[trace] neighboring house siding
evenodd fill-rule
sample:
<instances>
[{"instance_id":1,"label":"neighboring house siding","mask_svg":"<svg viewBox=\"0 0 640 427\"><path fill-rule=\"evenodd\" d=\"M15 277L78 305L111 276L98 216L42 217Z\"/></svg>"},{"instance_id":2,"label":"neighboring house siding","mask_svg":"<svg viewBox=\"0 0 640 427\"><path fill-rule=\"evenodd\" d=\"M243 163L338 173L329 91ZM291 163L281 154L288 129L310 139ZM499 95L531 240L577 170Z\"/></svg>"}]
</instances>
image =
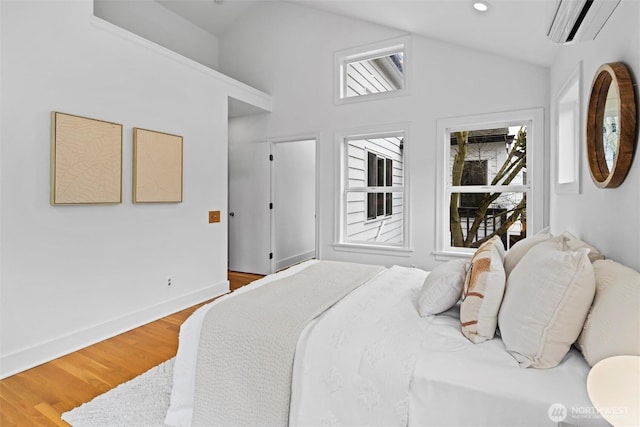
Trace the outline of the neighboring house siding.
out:
<instances>
[{"instance_id":1,"label":"neighboring house siding","mask_svg":"<svg viewBox=\"0 0 640 427\"><path fill-rule=\"evenodd\" d=\"M354 62L347 65L347 85L346 96L349 97L377 93L392 91L397 89L393 82L389 81L374 62L369 60L362 60L364 61Z\"/></svg>"},{"instance_id":2,"label":"neighboring house siding","mask_svg":"<svg viewBox=\"0 0 640 427\"><path fill-rule=\"evenodd\" d=\"M348 241L390 243L397 244L403 242L403 194L399 192L394 192L392 198L392 215L369 220L367 218L367 192L349 192L347 199L346 237ZM348 163L348 187L353 188L367 188L367 172L366 157L368 152L372 152L378 155L392 160L393 166L392 186L402 186L404 181L404 167L402 151L400 147L400 137L350 140L347 147Z\"/></svg>"}]
</instances>

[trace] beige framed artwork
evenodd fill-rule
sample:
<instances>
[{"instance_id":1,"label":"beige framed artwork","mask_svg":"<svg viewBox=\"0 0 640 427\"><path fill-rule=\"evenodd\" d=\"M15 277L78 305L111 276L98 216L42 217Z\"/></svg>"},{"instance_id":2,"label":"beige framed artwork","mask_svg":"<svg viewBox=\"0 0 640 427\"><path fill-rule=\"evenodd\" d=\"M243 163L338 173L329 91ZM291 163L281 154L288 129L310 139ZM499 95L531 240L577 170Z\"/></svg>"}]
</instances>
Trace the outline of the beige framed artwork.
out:
<instances>
[{"instance_id":1,"label":"beige framed artwork","mask_svg":"<svg viewBox=\"0 0 640 427\"><path fill-rule=\"evenodd\" d=\"M177 203L182 202L183 171L183 137L160 132L138 128L133 129L133 203Z\"/></svg>"},{"instance_id":2,"label":"beige framed artwork","mask_svg":"<svg viewBox=\"0 0 640 427\"><path fill-rule=\"evenodd\" d=\"M122 142L123 128L120 124L52 111L51 122L51 178L50 201L52 205L97 204L113 204L122 202Z\"/></svg>"}]
</instances>

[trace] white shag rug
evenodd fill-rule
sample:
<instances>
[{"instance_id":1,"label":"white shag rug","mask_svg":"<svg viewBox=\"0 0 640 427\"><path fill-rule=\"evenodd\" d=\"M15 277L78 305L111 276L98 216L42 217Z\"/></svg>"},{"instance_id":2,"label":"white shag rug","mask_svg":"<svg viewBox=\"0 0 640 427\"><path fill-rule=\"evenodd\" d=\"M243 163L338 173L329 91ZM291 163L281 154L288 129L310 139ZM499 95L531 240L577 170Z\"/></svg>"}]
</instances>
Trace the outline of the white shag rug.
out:
<instances>
[{"instance_id":1,"label":"white shag rug","mask_svg":"<svg viewBox=\"0 0 640 427\"><path fill-rule=\"evenodd\" d=\"M165 426L164 421L170 402L170 397L172 385L172 374L174 359L170 359L129 381L120 385L115 388L72 410L63 414L61 418L74 427L148 427Z\"/></svg>"}]
</instances>

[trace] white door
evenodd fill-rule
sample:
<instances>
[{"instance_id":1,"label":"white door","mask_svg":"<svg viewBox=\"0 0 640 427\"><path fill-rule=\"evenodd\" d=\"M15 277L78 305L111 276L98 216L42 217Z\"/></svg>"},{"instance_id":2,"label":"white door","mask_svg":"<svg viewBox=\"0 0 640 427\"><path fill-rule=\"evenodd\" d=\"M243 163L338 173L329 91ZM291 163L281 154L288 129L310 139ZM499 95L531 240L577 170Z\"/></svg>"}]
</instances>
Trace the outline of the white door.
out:
<instances>
[{"instance_id":1,"label":"white door","mask_svg":"<svg viewBox=\"0 0 640 427\"><path fill-rule=\"evenodd\" d=\"M271 274L271 261L269 256L271 252L270 229L271 224L270 197L270 147L267 142L260 143L230 143L229 149L229 270L258 274Z\"/></svg>"},{"instance_id":2,"label":"white door","mask_svg":"<svg viewBox=\"0 0 640 427\"><path fill-rule=\"evenodd\" d=\"M272 147L273 160L272 165L273 233L273 241L274 267L275 271L282 269L303 261L316 257L316 139L279 142L273 142Z\"/></svg>"}]
</instances>

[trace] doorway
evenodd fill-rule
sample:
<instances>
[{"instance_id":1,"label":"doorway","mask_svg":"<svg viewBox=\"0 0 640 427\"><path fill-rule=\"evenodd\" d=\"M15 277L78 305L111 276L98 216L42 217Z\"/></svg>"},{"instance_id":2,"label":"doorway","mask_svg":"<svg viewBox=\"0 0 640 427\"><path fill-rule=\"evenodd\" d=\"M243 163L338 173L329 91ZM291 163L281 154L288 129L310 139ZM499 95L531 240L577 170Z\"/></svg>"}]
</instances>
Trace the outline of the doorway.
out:
<instances>
[{"instance_id":1,"label":"doorway","mask_svg":"<svg viewBox=\"0 0 640 427\"><path fill-rule=\"evenodd\" d=\"M316 257L316 138L310 139L271 141L271 192L273 204L272 218L273 254L272 271L277 271L290 266Z\"/></svg>"},{"instance_id":2,"label":"doorway","mask_svg":"<svg viewBox=\"0 0 640 427\"><path fill-rule=\"evenodd\" d=\"M257 274L268 274L317 256L316 175L316 137L260 141L244 132L237 132L239 123L235 119L229 130L229 223L228 244L229 270ZM242 120L242 128L246 130L246 120Z\"/></svg>"}]
</instances>

